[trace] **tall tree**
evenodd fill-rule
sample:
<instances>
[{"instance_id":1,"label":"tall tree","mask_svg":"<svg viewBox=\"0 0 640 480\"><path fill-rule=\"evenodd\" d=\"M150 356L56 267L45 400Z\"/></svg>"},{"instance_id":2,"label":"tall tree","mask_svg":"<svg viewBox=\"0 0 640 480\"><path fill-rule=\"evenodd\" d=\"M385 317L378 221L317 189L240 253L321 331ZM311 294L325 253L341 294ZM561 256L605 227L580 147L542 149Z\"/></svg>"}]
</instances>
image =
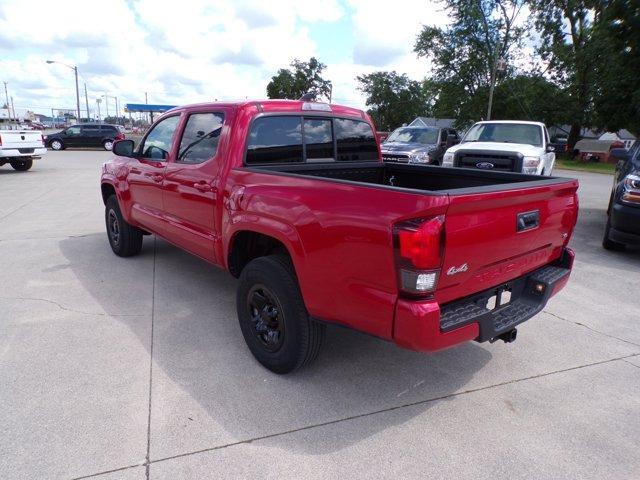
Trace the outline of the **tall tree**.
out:
<instances>
[{"instance_id":1,"label":"tall tree","mask_svg":"<svg viewBox=\"0 0 640 480\"><path fill-rule=\"evenodd\" d=\"M594 33L602 19L602 14L607 2L595 0L531 0L531 8L534 15L536 25L541 35L541 41L537 51L547 64L547 71L553 80L561 86L570 100L568 112L572 120L568 140L569 148L573 148L580 135L582 128L593 123L592 112L593 114L592 102L595 89L594 68L600 60L597 55L598 49Z\"/></svg>"},{"instance_id":2,"label":"tall tree","mask_svg":"<svg viewBox=\"0 0 640 480\"><path fill-rule=\"evenodd\" d=\"M628 0L610 0L602 15L602 20L596 27L594 36L597 60L595 67L596 91L594 95L594 122L599 127L612 132L624 128L628 129L640 138L640 66L640 3Z\"/></svg>"},{"instance_id":3,"label":"tall tree","mask_svg":"<svg viewBox=\"0 0 640 480\"><path fill-rule=\"evenodd\" d=\"M520 16L522 8L527 0L443 0L444 7L452 20L449 26L445 28L425 26L418 36L414 49L418 56L431 60L433 73L431 78L438 100L435 106L436 110L444 109L462 124L485 117L489 96L490 87L497 73L495 68L499 60L506 65L512 64L516 56L515 47L521 44L525 31L523 20ZM507 67L507 73L513 68Z\"/></svg>"},{"instance_id":4,"label":"tall tree","mask_svg":"<svg viewBox=\"0 0 640 480\"><path fill-rule=\"evenodd\" d=\"M272 77L267 87L267 94L268 98L299 99L304 93L313 93L319 97L323 97L330 100L332 87L330 81L323 78L322 73L327 66L312 56L308 62L301 61L295 58L290 65L292 69L280 69L276 75Z\"/></svg>"},{"instance_id":5,"label":"tall tree","mask_svg":"<svg viewBox=\"0 0 640 480\"><path fill-rule=\"evenodd\" d=\"M399 75L394 71L381 71L357 77L358 89L367 95L366 104L369 108L368 112L372 117L376 126L380 130L389 131L409 122L418 116L427 114L428 102L426 92L421 82L409 79L406 74Z\"/></svg>"}]
</instances>

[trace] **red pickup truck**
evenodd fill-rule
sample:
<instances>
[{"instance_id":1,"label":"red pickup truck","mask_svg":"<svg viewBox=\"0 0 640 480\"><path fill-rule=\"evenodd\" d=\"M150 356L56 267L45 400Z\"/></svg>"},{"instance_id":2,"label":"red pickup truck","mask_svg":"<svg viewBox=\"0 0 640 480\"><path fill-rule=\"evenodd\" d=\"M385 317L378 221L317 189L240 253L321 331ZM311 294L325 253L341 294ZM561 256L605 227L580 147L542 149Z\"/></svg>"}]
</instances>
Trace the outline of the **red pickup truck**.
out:
<instances>
[{"instance_id":1,"label":"red pickup truck","mask_svg":"<svg viewBox=\"0 0 640 480\"><path fill-rule=\"evenodd\" d=\"M300 101L271 100L191 105L173 109L158 119L136 148L131 139L114 143L114 158L103 165L101 185L108 239L115 254L124 257L140 253L144 235L155 234L238 277L237 314L245 341L258 361L273 372L286 373L311 362L318 354L327 322L350 327L419 351L435 351L468 341L515 340L517 325L540 312L548 300L566 284L572 267L574 253L567 247L578 215L577 180L502 172L383 163L372 120L362 111L342 106Z\"/></svg>"}]
</instances>

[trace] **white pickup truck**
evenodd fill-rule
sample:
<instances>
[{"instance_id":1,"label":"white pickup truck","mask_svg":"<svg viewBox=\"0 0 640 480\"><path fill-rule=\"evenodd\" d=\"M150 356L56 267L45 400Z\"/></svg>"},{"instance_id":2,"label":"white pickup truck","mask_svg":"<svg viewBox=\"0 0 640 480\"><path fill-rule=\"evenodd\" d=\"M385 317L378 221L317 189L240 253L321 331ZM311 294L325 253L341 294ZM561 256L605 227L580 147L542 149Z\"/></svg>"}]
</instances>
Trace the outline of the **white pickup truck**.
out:
<instances>
[{"instance_id":1,"label":"white pickup truck","mask_svg":"<svg viewBox=\"0 0 640 480\"><path fill-rule=\"evenodd\" d=\"M27 171L32 167L34 158L38 158L47 152L44 142L43 136L39 131L33 130L0 130L0 166L10 163L13 168L18 171Z\"/></svg>"},{"instance_id":2,"label":"white pickup truck","mask_svg":"<svg viewBox=\"0 0 640 480\"><path fill-rule=\"evenodd\" d=\"M476 123L469 129L460 143L448 149L443 156L442 167L456 167L515 172L550 176L554 167L555 159L554 147L550 145L548 130L543 123L526 121L484 121Z\"/></svg>"}]
</instances>

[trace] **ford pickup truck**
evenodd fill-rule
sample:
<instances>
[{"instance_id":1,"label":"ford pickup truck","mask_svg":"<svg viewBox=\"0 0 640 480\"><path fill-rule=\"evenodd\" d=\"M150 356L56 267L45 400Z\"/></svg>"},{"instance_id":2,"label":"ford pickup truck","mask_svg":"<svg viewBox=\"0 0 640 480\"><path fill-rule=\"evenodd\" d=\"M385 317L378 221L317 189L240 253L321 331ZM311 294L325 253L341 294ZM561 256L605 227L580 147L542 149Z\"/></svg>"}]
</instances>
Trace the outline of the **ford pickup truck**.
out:
<instances>
[{"instance_id":1,"label":"ford pickup truck","mask_svg":"<svg viewBox=\"0 0 640 480\"><path fill-rule=\"evenodd\" d=\"M33 160L38 158L47 152L44 143L44 137L39 131L29 130L0 130L0 167L9 162L13 169L19 171L26 171L32 168Z\"/></svg>"},{"instance_id":2,"label":"ford pickup truck","mask_svg":"<svg viewBox=\"0 0 640 480\"><path fill-rule=\"evenodd\" d=\"M575 255L568 246L578 214L577 180L501 172L419 165L383 163L371 119L363 111L338 105L298 101L270 100L235 103L211 103L174 108L157 120L136 147L132 140L117 141L113 149L114 157L102 166L101 185L108 241L115 255L126 257L140 253L145 235L154 234L240 278L235 299L240 329L252 354L265 368L284 374L309 363L317 356L327 323L349 327L418 351L436 351L468 341L514 341L517 325L537 314L567 282Z\"/></svg>"}]
</instances>

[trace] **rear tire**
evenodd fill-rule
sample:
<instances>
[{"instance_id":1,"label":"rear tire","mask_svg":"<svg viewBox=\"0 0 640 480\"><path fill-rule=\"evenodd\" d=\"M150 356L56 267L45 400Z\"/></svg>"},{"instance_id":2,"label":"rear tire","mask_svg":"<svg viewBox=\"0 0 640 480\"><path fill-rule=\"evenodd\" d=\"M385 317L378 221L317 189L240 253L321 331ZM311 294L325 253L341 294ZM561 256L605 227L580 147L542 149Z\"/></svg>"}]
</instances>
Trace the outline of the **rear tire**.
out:
<instances>
[{"instance_id":1,"label":"rear tire","mask_svg":"<svg viewBox=\"0 0 640 480\"><path fill-rule=\"evenodd\" d=\"M29 158L29 159L11 161L10 163L13 169L17 171L26 171L32 168L33 163L33 159Z\"/></svg>"},{"instance_id":2,"label":"rear tire","mask_svg":"<svg viewBox=\"0 0 640 480\"><path fill-rule=\"evenodd\" d=\"M113 145L114 141L110 140L105 140L103 143L103 147L106 151L110 151L113 149Z\"/></svg>"},{"instance_id":3,"label":"rear tire","mask_svg":"<svg viewBox=\"0 0 640 480\"><path fill-rule=\"evenodd\" d=\"M325 326L309 318L290 259L284 255L270 255L252 260L242 271L236 297L237 314L244 339L253 355L264 367L278 374L285 374L310 364L318 355L324 336Z\"/></svg>"},{"instance_id":4,"label":"rear tire","mask_svg":"<svg viewBox=\"0 0 640 480\"><path fill-rule=\"evenodd\" d=\"M64 149L65 148L63 142L59 140L55 139L57 140L52 140L50 143L50 147L54 150L59 151Z\"/></svg>"},{"instance_id":5,"label":"rear tire","mask_svg":"<svg viewBox=\"0 0 640 480\"><path fill-rule=\"evenodd\" d=\"M626 249L626 245L622 243L614 241L609 238L611 228L610 221L610 217L609 215L605 228L602 244L604 249L612 251L623 251Z\"/></svg>"},{"instance_id":6,"label":"rear tire","mask_svg":"<svg viewBox=\"0 0 640 480\"><path fill-rule=\"evenodd\" d=\"M129 257L137 254L142 250L143 235L141 230L127 223L123 217L117 199L115 195L111 195L106 201L105 212L105 221L108 239L113 252L117 255L123 257Z\"/></svg>"}]
</instances>

